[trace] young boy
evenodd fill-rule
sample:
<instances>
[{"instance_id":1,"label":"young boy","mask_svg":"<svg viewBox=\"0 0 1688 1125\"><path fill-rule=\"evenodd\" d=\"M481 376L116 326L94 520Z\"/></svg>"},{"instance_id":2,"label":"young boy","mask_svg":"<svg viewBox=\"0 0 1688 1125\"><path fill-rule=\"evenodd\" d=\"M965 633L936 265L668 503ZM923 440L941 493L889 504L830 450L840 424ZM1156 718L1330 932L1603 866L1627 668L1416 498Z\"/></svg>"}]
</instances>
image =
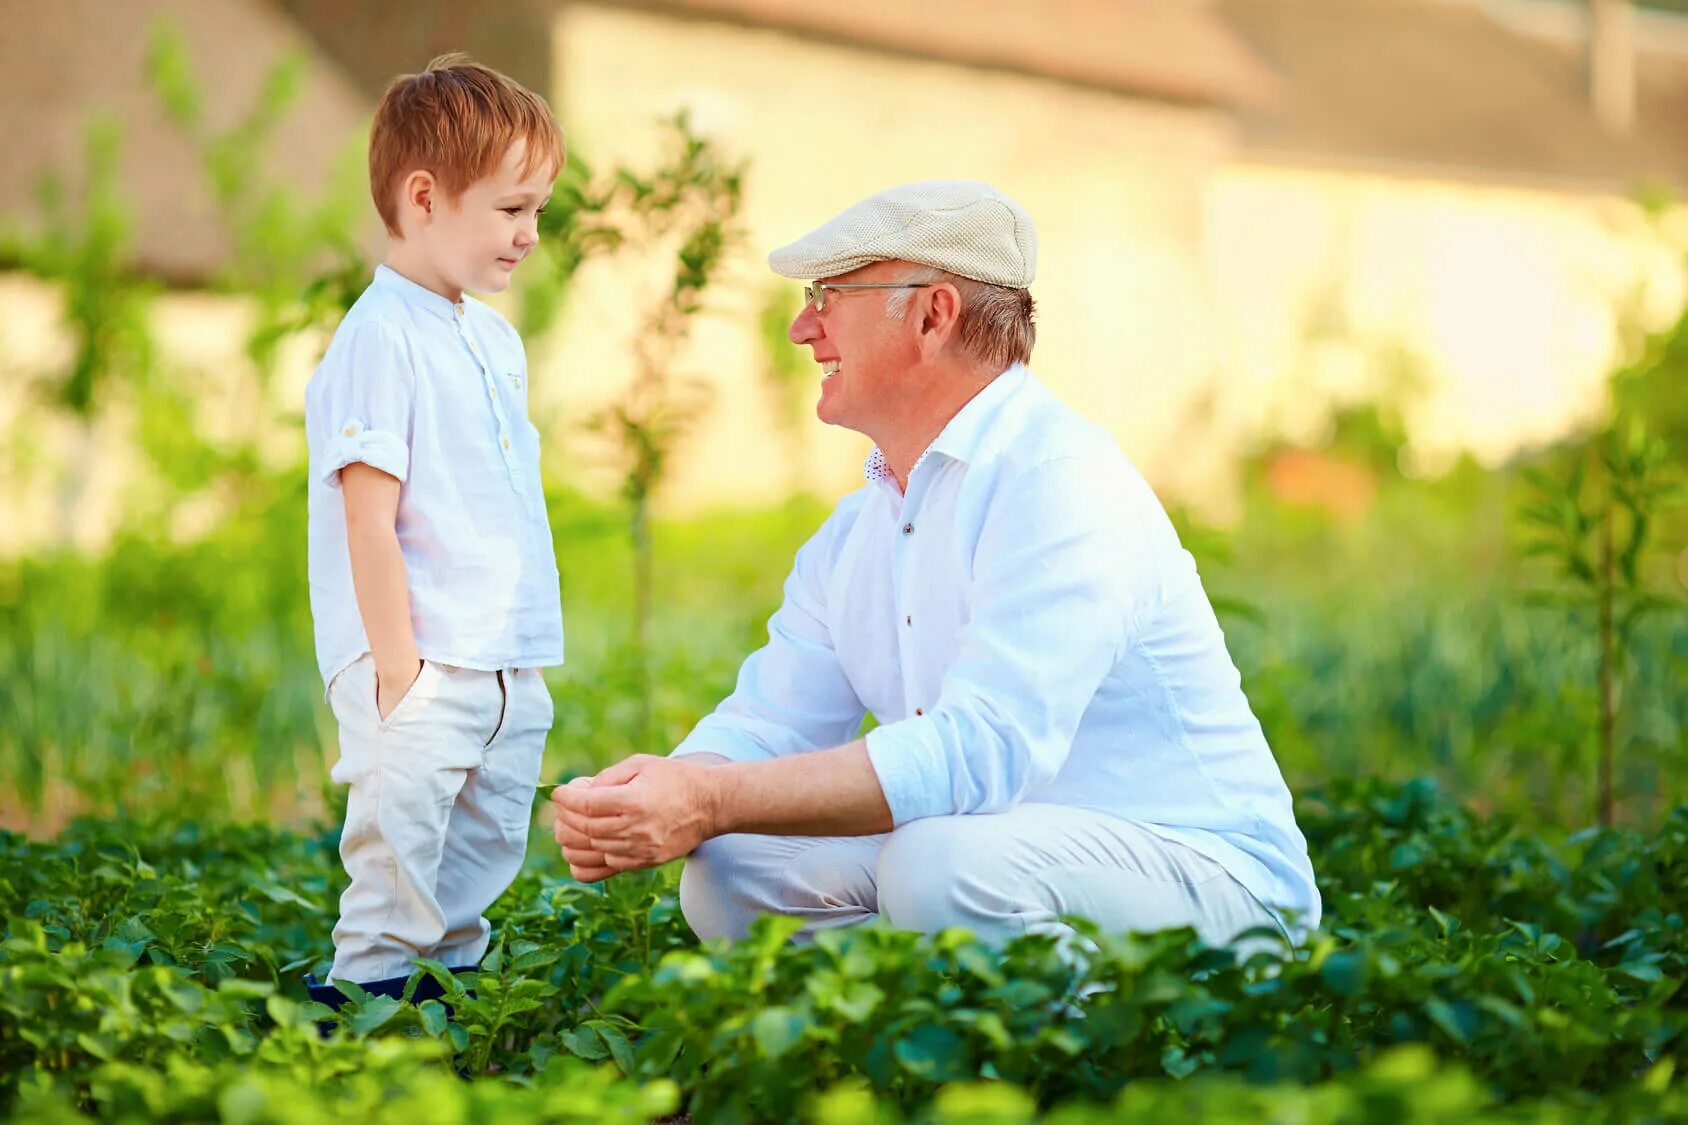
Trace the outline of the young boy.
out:
<instances>
[{"instance_id":1,"label":"young boy","mask_svg":"<svg viewBox=\"0 0 1688 1125\"><path fill-rule=\"evenodd\" d=\"M416 957L472 969L488 948L489 926L482 913L509 885L522 863L552 705L539 669L564 660L559 583L541 484L537 430L528 422L526 358L520 339L505 319L464 290L502 291L537 239L537 223L564 158L561 134L543 99L503 75L454 55L392 82L377 109L370 140L370 189L389 236L386 260L339 327L305 394L309 461L309 579L318 658L340 734L340 757L330 776L350 787L340 852L351 881L340 902L331 981L353 981L372 992L398 996ZM340 992L309 977L313 998L338 1007Z\"/></svg>"}]
</instances>

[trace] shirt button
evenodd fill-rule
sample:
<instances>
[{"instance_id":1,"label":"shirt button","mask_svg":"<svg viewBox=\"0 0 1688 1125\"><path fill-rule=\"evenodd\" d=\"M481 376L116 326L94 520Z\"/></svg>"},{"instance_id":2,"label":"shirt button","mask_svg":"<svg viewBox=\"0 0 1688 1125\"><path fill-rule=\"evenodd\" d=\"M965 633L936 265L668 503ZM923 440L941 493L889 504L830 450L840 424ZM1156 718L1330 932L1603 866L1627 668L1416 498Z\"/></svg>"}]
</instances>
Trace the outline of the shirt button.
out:
<instances>
[{"instance_id":1,"label":"shirt button","mask_svg":"<svg viewBox=\"0 0 1688 1125\"><path fill-rule=\"evenodd\" d=\"M905 625L912 627L912 617L913 616L909 615L905 617Z\"/></svg>"},{"instance_id":2,"label":"shirt button","mask_svg":"<svg viewBox=\"0 0 1688 1125\"><path fill-rule=\"evenodd\" d=\"M507 450L509 449L511 444L509 438L504 438L501 442L503 448Z\"/></svg>"},{"instance_id":3,"label":"shirt button","mask_svg":"<svg viewBox=\"0 0 1688 1125\"><path fill-rule=\"evenodd\" d=\"M489 398L496 400L497 396L497 392L495 387L489 387Z\"/></svg>"},{"instance_id":4,"label":"shirt button","mask_svg":"<svg viewBox=\"0 0 1688 1125\"><path fill-rule=\"evenodd\" d=\"M463 317L465 314L465 309L464 305L459 303L455 305L455 312L458 317Z\"/></svg>"},{"instance_id":5,"label":"shirt button","mask_svg":"<svg viewBox=\"0 0 1688 1125\"><path fill-rule=\"evenodd\" d=\"M343 432L347 437L355 436L357 432L357 426L355 425L348 425Z\"/></svg>"},{"instance_id":6,"label":"shirt button","mask_svg":"<svg viewBox=\"0 0 1688 1125\"><path fill-rule=\"evenodd\" d=\"M906 535L912 534L914 527L911 521L910 523L905 523L902 529L902 533Z\"/></svg>"},{"instance_id":7,"label":"shirt button","mask_svg":"<svg viewBox=\"0 0 1688 1125\"><path fill-rule=\"evenodd\" d=\"M918 717L923 716L924 712L922 708L915 708L915 715Z\"/></svg>"}]
</instances>

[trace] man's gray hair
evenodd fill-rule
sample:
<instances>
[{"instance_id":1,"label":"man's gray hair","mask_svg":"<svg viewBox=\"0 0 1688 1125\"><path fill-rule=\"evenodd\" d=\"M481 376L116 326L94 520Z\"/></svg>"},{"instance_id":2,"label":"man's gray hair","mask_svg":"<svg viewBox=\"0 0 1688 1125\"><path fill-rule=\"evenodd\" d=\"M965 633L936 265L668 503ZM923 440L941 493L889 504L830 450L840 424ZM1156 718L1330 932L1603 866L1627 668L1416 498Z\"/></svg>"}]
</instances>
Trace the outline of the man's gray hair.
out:
<instances>
[{"instance_id":1,"label":"man's gray hair","mask_svg":"<svg viewBox=\"0 0 1688 1125\"><path fill-rule=\"evenodd\" d=\"M956 286L961 298L959 333L962 349L974 360L998 370L1029 361L1036 337L1035 304L1029 290L1005 287L958 276L932 267L919 267L898 280L922 284L948 282ZM900 320L905 317L916 289L901 289L888 291L886 311L890 318Z\"/></svg>"}]
</instances>

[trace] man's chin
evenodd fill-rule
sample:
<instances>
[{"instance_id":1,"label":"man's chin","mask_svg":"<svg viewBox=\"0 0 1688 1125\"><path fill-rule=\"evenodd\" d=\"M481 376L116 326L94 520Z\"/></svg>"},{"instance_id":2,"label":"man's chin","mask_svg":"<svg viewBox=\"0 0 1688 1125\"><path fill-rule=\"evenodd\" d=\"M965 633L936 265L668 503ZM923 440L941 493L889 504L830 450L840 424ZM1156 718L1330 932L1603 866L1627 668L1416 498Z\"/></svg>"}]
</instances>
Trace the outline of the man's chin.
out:
<instances>
[{"instance_id":1,"label":"man's chin","mask_svg":"<svg viewBox=\"0 0 1688 1125\"><path fill-rule=\"evenodd\" d=\"M848 427L843 407L839 401L837 392L841 388L831 387L823 381L820 393L815 405L815 414L820 421L828 425Z\"/></svg>"}]
</instances>

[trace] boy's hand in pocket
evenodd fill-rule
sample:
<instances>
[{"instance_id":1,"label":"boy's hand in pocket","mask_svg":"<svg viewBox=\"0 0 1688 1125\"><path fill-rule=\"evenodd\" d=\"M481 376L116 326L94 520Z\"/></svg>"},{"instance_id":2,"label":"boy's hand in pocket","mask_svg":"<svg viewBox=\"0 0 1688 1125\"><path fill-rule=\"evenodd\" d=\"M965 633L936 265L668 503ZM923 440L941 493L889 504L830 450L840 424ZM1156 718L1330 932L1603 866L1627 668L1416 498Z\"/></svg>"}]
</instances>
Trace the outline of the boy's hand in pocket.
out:
<instances>
[{"instance_id":1,"label":"boy's hand in pocket","mask_svg":"<svg viewBox=\"0 0 1688 1125\"><path fill-rule=\"evenodd\" d=\"M398 677L390 678L377 672L377 681L376 700L379 717L384 721L389 717L413 686L420 674L424 662L418 659L408 678L404 680L402 672ZM402 679L402 685L393 681Z\"/></svg>"}]
</instances>

